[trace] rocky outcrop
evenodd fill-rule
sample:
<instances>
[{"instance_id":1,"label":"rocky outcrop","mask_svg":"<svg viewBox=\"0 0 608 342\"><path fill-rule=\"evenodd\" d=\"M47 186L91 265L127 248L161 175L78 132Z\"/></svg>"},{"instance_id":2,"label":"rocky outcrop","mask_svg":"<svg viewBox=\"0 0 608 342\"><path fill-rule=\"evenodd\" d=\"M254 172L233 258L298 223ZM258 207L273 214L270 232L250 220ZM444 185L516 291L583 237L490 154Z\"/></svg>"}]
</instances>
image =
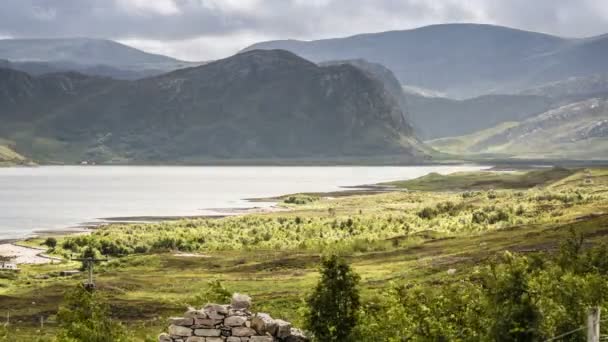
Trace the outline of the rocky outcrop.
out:
<instances>
[{"instance_id":1,"label":"rocky outcrop","mask_svg":"<svg viewBox=\"0 0 608 342\"><path fill-rule=\"evenodd\" d=\"M305 342L309 340L300 329L292 327L291 323L278 319L273 319L270 315L263 313L255 314L249 311L251 300L247 295L235 294L230 305L207 304L203 309L190 308L183 316L170 318L168 331L159 335L158 342Z\"/></svg>"}]
</instances>

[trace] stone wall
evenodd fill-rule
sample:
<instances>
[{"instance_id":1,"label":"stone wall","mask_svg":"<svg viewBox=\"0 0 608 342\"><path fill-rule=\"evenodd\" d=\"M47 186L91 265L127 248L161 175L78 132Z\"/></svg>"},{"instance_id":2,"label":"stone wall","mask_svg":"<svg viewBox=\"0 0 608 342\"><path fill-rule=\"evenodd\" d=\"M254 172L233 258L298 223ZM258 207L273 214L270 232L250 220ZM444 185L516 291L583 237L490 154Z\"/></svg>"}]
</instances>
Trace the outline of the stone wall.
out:
<instances>
[{"instance_id":1,"label":"stone wall","mask_svg":"<svg viewBox=\"0 0 608 342\"><path fill-rule=\"evenodd\" d=\"M230 305L207 304L203 309L190 308L182 317L170 318L170 325L167 333L163 333L158 337L158 342L293 342L305 342L309 341L300 330L292 327L291 323L278 319L274 319L267 314L261 313L254 314L249 311L251 300L248 296L235 294Z\"/></svg>"}]
</instances>

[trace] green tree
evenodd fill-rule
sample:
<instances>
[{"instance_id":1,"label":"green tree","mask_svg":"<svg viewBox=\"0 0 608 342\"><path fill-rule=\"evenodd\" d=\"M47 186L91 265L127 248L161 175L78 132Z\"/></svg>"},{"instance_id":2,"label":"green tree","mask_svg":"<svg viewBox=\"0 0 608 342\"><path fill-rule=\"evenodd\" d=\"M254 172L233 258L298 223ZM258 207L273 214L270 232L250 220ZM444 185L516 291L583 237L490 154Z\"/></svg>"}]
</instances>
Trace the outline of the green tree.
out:
<instances>
[{"instance_id":1,"label":"green tree","mask_svg":"<svg viewBox=\"0 0 608 342\"><path fill-rule=\"evenodd\" d=\"M308 308L306 315L306 326L313 334L315 339L319 341L347 341L351 339L351 333L357 324L360 305L360 299L358 286L360 278L345 260L334 255L322 260L321 278L314 291L307 300Z\"/></svg>"},{"instance_id":2,"label":"green tree","mask_svg":"<svg viewBox=\"0 0 608 342\"><path fill-rule=\"evenodd\" d=\"M57 337L57 341L62 342L122 342L131 340L127 337L126 331L120 323L111 319L109 315L109 306L98 291L89 291L85 289L83 285L78 285L75 289L68 291L65 296L64 301L57 314L57 319L60 327Z\"/></svg>"}]
</instances>

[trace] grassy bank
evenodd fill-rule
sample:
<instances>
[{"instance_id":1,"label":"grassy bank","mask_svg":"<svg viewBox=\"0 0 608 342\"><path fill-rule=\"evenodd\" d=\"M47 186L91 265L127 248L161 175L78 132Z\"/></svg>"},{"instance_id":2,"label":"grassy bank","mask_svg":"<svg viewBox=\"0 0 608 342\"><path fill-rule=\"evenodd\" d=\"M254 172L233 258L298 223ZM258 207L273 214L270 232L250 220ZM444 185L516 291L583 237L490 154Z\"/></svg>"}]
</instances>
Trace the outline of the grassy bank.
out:
<instances>
[{"instance_id":1,"label":"grassy bank","mask_svg":"<svg viewBox=\"0 0 608 342\"><path fill-rule=\"evenodd\" d=\"M89 236L60 237L53 254L59 256L79 255L89 245L112 259L96 269L98 286L110 299L115 316L126 323L140 340L157 334L166 327L166 317L181 313L187 305L200 305L209 281L219 279L229 290L249 293L254 299L254 310L265 311L301 326L302 295L310 290L318 279L317 267L319 259L324 253L338 253L345 256L362 277L363 300L369 299L393 282L430 284L459 278L501 251L553 253L570 228L585 234L592 244L608 239L608 169L576 170L552 169L524 173L463 173L446 176L432 175L408 182L398 182L393 185L410 190L376 194L359 194L338 198L328 198L320 193L314 197L298 196L291 201L288 196L283 203L290 211L220 219L200 219L130 225L118 224L99 229ZM10 310L14 338L18 341L36 335L51 336L54 331L53 318L65 290L81 281L84 276L58 277L58 271L80 267L77 262L66 261L54 265L24 266L20 275L2 273L0 279L0 317ZM39 316L51 319L39 333ZM447 275L448 269L456 269L456 275ZM40 244L43 240L31 240L29 244Z\"/></svg>"}]
</instances>

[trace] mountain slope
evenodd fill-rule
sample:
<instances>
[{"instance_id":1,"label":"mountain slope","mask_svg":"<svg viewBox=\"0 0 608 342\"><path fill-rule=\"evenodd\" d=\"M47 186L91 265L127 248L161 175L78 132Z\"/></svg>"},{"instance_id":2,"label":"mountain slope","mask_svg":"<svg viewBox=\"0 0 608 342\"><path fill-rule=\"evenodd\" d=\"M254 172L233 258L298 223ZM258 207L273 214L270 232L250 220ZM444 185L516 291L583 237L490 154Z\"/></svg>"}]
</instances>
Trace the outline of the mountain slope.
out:
<instances>
[{"instance_id":1,"label":"mountain slope","mask_svg":"<svg viewBox=\"0 0 608 342\"><path fill-rule=\"evenodd\" d=\"M427 97L408 94L406 98L412 125L418 129L417 133L424 139L432 139L464 135L492 127L504 122L519 121L543 112L552 107L555 101L546 97L534 95L487 95L465 100L456 100L438 97Z\"/></svg>"},{"instance_id":2,"label":"mountain slope","mask_svg":"<svg viewBox=\"0 0 608 342\"><path fill-rule=\"evenodd\" d=\"M468 24L445 24L423 27L418 29L357 35L351 37L310 41L283 40L258 43L246 49L286 49L313 61L352 59L361 58L384 65L396 74L401 83L446 93L449 97L466 98L483 94L513 92L536 85L565 78L585 76L600 72L608 72L608 64L604 62L608 54L608 37L604 36L585 39L570 39L490 25Z\"/></svg>"},{"instance_id":3,"label":"mountain slope","mask_svg":"<svg viewBox=\"0 0 608 342\"><path fill-rule=\"evenodd\" d=\"M351 65L320 67L289 52L276 51L251 51L198 67L179 70L159 76L135 81L121 81L93 78L93 83L104 80L103 85L93 87L75 98L59 94L59 103L46 106L44 113L31 111L30 115L37 114L35 124L12 134L9 138L17 142L17 151L25 151L41 159L73 162L83 159L101 162L199 162L213 159L374 157L393 154L403 161L423 157L425 148L414 136L411 128L394 98L385 90L383 85ZM41 139L47 142L41 146L31 142ZM42 82L40 78L35 78L23 84ZM28 108L27 103L17 108Z\"/></svg>"},{"instance_id":4,"label":"mountain slope","mask_svg":"<svg viewBox=\"0 0 608 342\"><path fill-rule=\"evenodd\" d=\"M492 129L461 137L440 139L428 142L434 147L444 152L459 153L477 153L510 155L522 158L589 159L608 159L608 99L604 96L571 103L545 112L518 123L503 124ZM455 150L455 146L461 146L460 150Z\"/></svg>"},{"instance_id":5,"label":"mountain slope","mask_svg":"<svg viewBox=\"0 0 608 342\"><path fill-rule=\"evenodd\" d=\"M389 92L392 97L397 101L403 112L405 119L409 121L410 119L408 112L407 100L401 85L391 70L380 64L376 63L372 63L362 59L355 59L353 60L330 61L319 63L320 66L326 66L348 64L356 67L365 72L369 76L375 79L383 84L385 89Z\"/></svg>"}]
</instances>

